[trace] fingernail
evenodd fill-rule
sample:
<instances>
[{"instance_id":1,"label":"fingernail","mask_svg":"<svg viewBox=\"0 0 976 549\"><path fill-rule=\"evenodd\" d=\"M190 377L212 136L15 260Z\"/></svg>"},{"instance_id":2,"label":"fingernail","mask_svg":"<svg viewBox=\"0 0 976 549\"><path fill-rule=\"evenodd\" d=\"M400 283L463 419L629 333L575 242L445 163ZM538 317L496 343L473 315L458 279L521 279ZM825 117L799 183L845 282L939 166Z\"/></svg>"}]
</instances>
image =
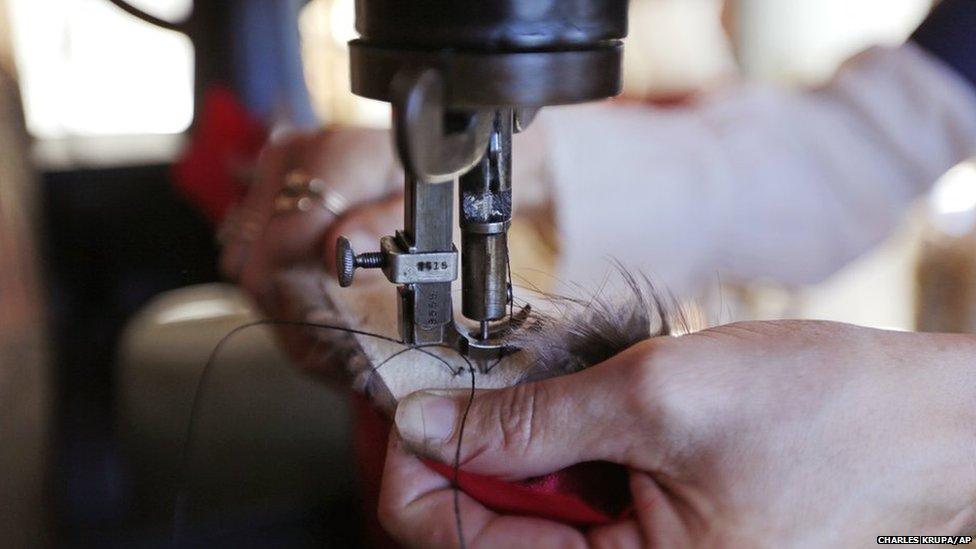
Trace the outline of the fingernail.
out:
<instances>
[{"instance_id":1,"label":"fingernail","mask_svg":"<svg viewBox=\"0 0 976 549\"><path fill-rule=\"evenodd\" d=\"M420 393L409 396L401 402L396 409L395 420L398 431L402 439L409 444L421 446L433 443L442 443L449 439L455 427L457 412L457 408L455 400L427 393Z\"/></svg>"}]
</instances>

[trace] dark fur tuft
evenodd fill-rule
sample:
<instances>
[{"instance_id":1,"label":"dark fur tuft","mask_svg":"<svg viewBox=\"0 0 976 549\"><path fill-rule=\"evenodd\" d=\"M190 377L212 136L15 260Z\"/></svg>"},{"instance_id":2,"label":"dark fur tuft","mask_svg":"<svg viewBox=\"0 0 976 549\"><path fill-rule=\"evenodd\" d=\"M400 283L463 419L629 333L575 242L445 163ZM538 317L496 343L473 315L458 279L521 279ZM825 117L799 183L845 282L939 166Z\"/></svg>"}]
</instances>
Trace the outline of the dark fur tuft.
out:
<instances>
[{"instance_id":1,"label":"dark fur tuft","mask_svg":"<svg viewBox=\"0 0 976 549\"><path fill-rule=\"evenodd\" d=\"M601 363L640 342L655 337L687 333L694 330L686 315L673 296L660 292L646 276L635 276L619 266L617 270L625 291L608 295L601 292L586 300L561 296L548 296L558 311L550 314L534 313L526 327L513 336L512 344L532 358L523 381L534 381L574 373Z\"/></svg>"}]
</instances>

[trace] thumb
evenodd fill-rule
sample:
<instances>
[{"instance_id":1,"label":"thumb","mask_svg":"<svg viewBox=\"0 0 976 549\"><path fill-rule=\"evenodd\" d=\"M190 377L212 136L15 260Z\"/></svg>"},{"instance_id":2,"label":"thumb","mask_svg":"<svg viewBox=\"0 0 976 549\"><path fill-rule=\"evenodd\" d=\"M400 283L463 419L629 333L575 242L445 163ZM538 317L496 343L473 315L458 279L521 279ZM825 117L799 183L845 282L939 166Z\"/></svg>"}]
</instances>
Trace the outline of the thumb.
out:
<instances>
[{"instance_id":1,"label":"thumb","mask_svg":"<svg viewBox=\"0 0 976 549\"><path fill-rule=\"evenodd\" d=\"M635 385L632 373L639 371L633 355L642 355L632 349L600 365L572 375L521 385L506 389L476 392L472 400L470 391L424 391L408 396L399 403L395 418L399 435L411 449L421 454L446 463L452 463L461 437L459 464L465 471L511 479L520 479L550 473L580 462L602 460L630 465L631 450L636 446L635 426L640 425L642 431L654 422L634 416L641 407L630 406Z\"/></svg>"}]
</instances>

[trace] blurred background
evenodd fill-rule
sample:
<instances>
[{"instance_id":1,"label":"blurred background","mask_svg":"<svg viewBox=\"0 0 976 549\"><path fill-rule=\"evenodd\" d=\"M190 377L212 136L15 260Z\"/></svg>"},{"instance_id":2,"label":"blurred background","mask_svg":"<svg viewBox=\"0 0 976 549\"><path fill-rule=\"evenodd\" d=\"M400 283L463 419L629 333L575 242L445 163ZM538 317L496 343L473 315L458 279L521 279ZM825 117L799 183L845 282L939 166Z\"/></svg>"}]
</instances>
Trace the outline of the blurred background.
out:
<instances>
[{"instance_id":1,"label":"blurred background","mask_svg":"<svg viewBox=\"0 0 976 549\"><path fill-rule=\"evenodd\" d=\"M224 211L221 198L179 181L214 176L217 190L232 184L217 176L216 162L231 162L244 173L267 132L335 123L386 126L388 107L350 95L346 42L353 37L354 0L129 0L142 14L127 12L108 0L0 0L0 537L6 546L168 546L182 441L192 393L207 354L220 337L254 314L234 288L218 283L215 224ZM357 546L358 513L345 398L287 368L266 333L259 332L227 348L202 407L188 500L189 541L203 545ZM667 104L746 78L791 86L813 86L829 77L842 61L869 45L900 43L926 15L931 0L634 0L626 61L626 99ZM964 163L947 174L892 238L826 282L813 287L785 287L763 280L724 289L738 318L804 316L901 329L973 331L976 276L976 166Z\"/></svg>"}]
</instances>

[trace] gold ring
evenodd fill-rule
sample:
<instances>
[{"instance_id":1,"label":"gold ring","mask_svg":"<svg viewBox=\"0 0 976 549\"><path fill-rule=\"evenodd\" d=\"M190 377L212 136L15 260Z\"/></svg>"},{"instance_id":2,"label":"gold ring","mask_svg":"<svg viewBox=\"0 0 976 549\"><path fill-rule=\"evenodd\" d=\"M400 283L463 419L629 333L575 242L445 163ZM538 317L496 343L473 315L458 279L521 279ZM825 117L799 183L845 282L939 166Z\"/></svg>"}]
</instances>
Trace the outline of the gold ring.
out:
<instances>
[{"instance_id":1,"label":"gold ring","mask_svg":"<svg viewBox=\"0 0 976 549\"><path fill-rule=\"evenodd\" d=\"M297 212L307 212L316 207L320 207L338 217L342 215L348 208L348 201L340 194L330 188L323 180L311 177L301 170L295 170L286 176L285 185L277 194L274 201L274 215L284 215Z\"/></svg>"}]
</instances>

